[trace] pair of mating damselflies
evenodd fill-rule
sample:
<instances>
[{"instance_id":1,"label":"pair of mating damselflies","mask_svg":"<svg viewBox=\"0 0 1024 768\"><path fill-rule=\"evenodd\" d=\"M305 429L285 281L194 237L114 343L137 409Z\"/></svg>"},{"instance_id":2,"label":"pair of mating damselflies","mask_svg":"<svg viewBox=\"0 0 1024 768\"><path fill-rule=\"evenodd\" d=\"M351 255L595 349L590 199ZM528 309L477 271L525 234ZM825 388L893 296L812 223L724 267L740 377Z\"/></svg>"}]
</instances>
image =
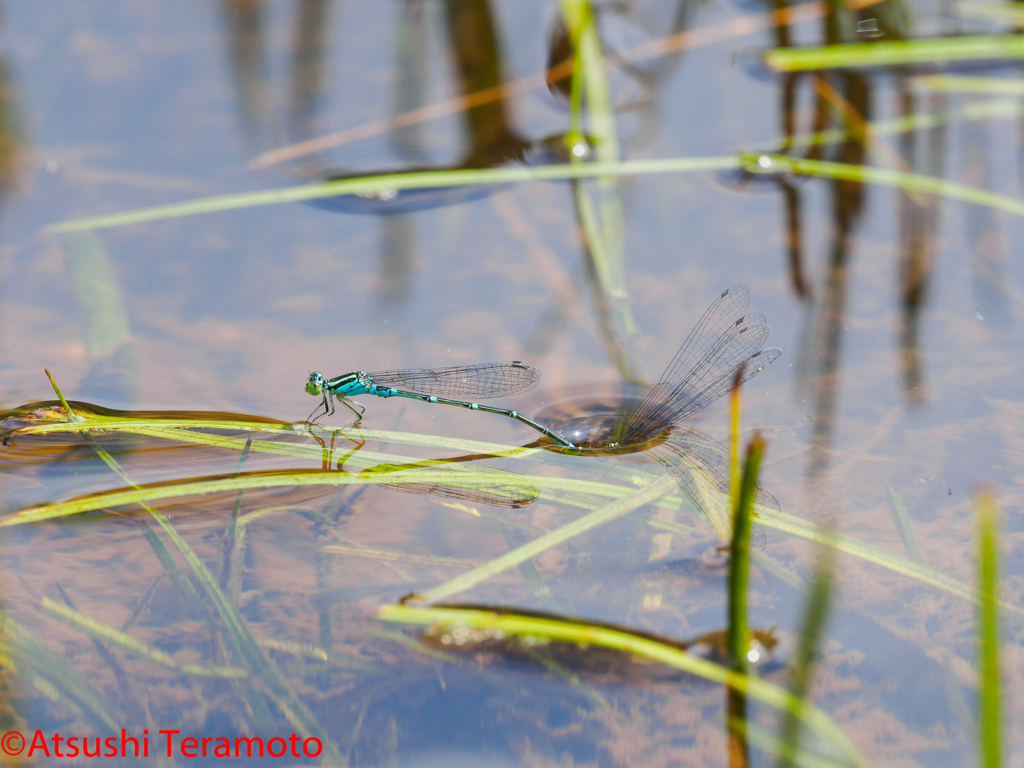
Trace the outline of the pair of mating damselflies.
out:
<instances>
[{"instance_id":1,"label":"pair of mating damselflies","mask_svg":"<svg viewBox=\"0 0 1024 768\"><path fill-rule=\"evenodd\" d=\"M731 528L731 515L724 498L728 496L731 477L728 451L719 443L680 422L723 396L733 387L752 378L782 354L780 348L761 349L770 332L764 314L747 312L750 294L746 286L733 286L722 293L699 320L662 376L640 404L625 415L612 441L580 445L513 410L478 404L475 400L511 396L533 389L540 377L539 371L524 362L516 361L430 369L403 369L368 373L357 371L327 380L319 371L310 374L305 391L322 399L318 420L335 413L335 398L355 413L357 423L366 408L350 397L365 394L381 397L402 397L503 415L527 425L563 448L615 452L643 446L658 460L724 539ZM761 517L775 517L781 510L773 495L759 488L755 498L755 509ZM762 530L754 534L763 541Z\"/></svg>"}]
</instances>

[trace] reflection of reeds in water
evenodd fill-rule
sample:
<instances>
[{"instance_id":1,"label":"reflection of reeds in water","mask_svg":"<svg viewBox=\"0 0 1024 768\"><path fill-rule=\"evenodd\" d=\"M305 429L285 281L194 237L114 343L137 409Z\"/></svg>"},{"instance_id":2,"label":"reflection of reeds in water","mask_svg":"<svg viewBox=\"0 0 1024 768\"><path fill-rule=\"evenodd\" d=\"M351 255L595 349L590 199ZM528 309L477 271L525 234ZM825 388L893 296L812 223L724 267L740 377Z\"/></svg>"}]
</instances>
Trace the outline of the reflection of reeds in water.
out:
<instances>
[{"instance_id":1,"label":"reflection of reeds in water","mask_svg":"<svg viewBox=\"0 0 1024 768\"><path fill-rule=\"evenodd\" d=\"M937 246L938 215L942 201L932 196L923 197L900 194L900 231L899 276L901 284L901 322L900 345L902 360L904 395L909 403L922 403L926 397L919 353L919 336L920 314L925 304ZM916 171L938 178L943 177L946 133L944 124L929 129L904 133L901 142L901 154ZM922 96L906 90L906 80L901 79L900 105L902 114L908 117L916 113ZM928 112L937 113L945 106L941 95L936 94L927 100Z\"/></svg>"},{"instance_id":2,"label":"reflection of reeds in water","mask_svg":"<svg viewBox=\"0 0 1024 768\"><path fill-rule=\"evenodd\" d=\"M835 179L831 184L833 201L831 236L822 290L813 291L817 302L808 306L797 372L814 404L812 446L808 469L810 478L818 478L827 467L837 396L846 313L847 277L850 247L863 210L864 190L858 181ZM943 133L903 131L899 153L884 143L871 127L872 81L866 74L829 70L804 74L790 71L783 76L782 91L783 147L794 146L796 86L799 81L813 86L815 102L814 134L823 135L832 120L846 137L826 159L857 166L864 164L869 151L903 171L922 169L938 177ZM900 194L902 247L899 256L903 306L901 340L905 391L912 402L923 398L917 350L917 318L923 302L934 249L937 201L906 190ZM831 7L823 23L824 40L838 51L842 45L857 42L862 30L870 29L870 35L900 40L907 35L907 16L902 4L892 0L858 12L846 7ZM785 199L791 281L797 295L808 301L812 293L802 265L800 191L780 180ZM787 25L780 25L776 34L780 59L789 53L791 34ZM915 113L913 98L901 89L901 111L909 121ZM816 160L823 157L823 146L812 142L805 157Z\"/></svg>"},{"instance_id":3,"label":"reflection of reeds in water","mask_svg":"<svg viewBox=\"0 0 1024 768\"><path fill-rule=\"evenodd\" d=\"M239 123L244 142L251 147L261 145L266 139L270 123L270 102L267 83L266 60L265 19L266 10L264 0L220 0L221 11L224 22L226 41L229 52L229 68L234 77L238 101L238 111Z\"/></svg>"},{"instance_id":4,"label":"reflection of reeds in water","mask_svg":"<svg viewBox=\"0 0 1024 768\"><path fill-rule=\"evenodd\" d=\"M130 405L135 399L138 389L138 359L136 347L132 337L126 303L112 262L100 238L91 232L65 234L62 239L66 267L78 303L81 327L89 367L79 388L87 394Z\"/></svg>"},{"instance_id":5,"label":"reflection of reeds in water","mask_svg":"<svg viewBox=\"0 0 1024 768\"><path fill-rule=\"evenodd\" d=\"M330 16L333 0L299 0L295 12L295 28L291 64L290 90L288 100L288 126L293 140L308 138L317 126L317 118L326 95L325 68L325 57L328 52L328 34L330 30Z\"/></svg>"}]
</instances>

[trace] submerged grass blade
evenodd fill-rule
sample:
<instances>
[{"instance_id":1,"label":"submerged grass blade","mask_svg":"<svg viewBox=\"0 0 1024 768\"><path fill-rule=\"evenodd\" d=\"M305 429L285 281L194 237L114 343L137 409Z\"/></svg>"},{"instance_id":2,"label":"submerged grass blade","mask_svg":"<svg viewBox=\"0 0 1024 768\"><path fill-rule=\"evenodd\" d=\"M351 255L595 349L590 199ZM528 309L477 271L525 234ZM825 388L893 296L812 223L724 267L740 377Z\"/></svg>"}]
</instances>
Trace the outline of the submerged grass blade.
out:
<instances>
[{"instance_id":1,"label":"submerged grass blade","mask_svg":"<svg viewBox=\"0 0 1024 768\"><path fill-rule=\"evenodd\" d=\"M49 651L43 642L22 626L4 614L0 614L0 653L14 660L21 675L32 681L24 666L30 667L34 675L44 678L60 696L75 704L96 730L105 733L119 731L122 720L108 706L103 697L60 656Z\"/></svg>"},{"instance_id":2,"label":"submerged grass blade","mask_svg":"<svg viewBox=\"0 0 1024 768\"><path fill-rule=\"evenodd\" d=\"M900 498L887 479L886 484L886 493L887 503L897 529L903 542L905 550L914 562L924 565L924 559L913 532L908 514Z\"/></svg>"},{"instance_id":3,"label":"submerged grass blade","mask_svg":"<svg viewBox=\"0 0 1024 768\"><path fill-rule=\"evenodd\" d=\"M990 492L984 489L977 498L979 547L978 578L979 600L978 620L979 628L979 664L980 676L978 714L979 763L985 768L1001 768L1001 718L999 658L998 585L999 580L997 510L995 502Z\"/></svg>"},{"instance_id":4,"label":"submerged grass blade","mask_svg":"<svg viewBox=\"0 0 1024 768\"><path fill-rule=\"evenodd\" d=\"M64 622L102 641L149 662L175 671L194 676L238 679L248 677L248 670L236 667L209 666L189 663L179 664L167 653L150 647L130 635L85 615L71 608L44 597L42 601L42 609Z\"/></svg>"},{"instance_id":5,"label":"submerged grass blade","mask_svg":"<svg viewBox=\"0 0 1024 768\"><path fill-rule=\"evenodd\" d=\"M433 625L498 630L508 635L529 636L585 646L593 645L636 654L717 683L728 686L783 712L795 704L791 694L759 679L742 675L669 645L623 631L597 625L505 613L453 608L415 608L404 605L385 605L378 610L378 618L384 621L425 626ZM868 763L846 736L824 712L808 704L804 721L821 737L842 751L851 764L866 767Z\"/></svg>"},{"instance_id":6,"label":"submerged grass blade","mask_svg":"<svg viewBox=\"0 0 1024 768\"><path fill-rule=\"evenodd\" d=\"M834 45L811 48L781 48L768 51L763 58L767 66L777 72L791 72L843 68L858 68L926 63L931 64L954 61L979 61L1024 59L1024 39L1015 35L998 36L972 36L911 40L888 40L884 42Z\"/></svg>"},{"instance_id":7,"label":"submerged grass blade","mask_svg":"<svg viewBox=\"0 0 1024 768\"><path fill-rule=\"evenodd\" d=\"M427 602L438 601L465 590L575 537L624 515L664 495L674 487L674 482L670 476L663 476L641 489L625 497L540 537L485 564L458 576L419 595L417 599Z\"/></svg>"},{"instance_id":8,"label":"submerged grass blade","mask_svg":"<svg viewBox=\"0 0 1024 768\"><path fill-rule=\"evenodd\" d=\"M144 519L139 519L139 525L141 530L157 557L172 584L190 607L198 614L206 613L212 624L216 625L216 616L208 611L208 606L200 597L194 586L174 559L166 545L149 522Z\"/></svg>"},{"instance_id":9,"label":"submerged grass blade","mask_svg":"<svg viewBox=\"0 0 1024 768\"><path fill-rule=\"evenodd\" d=\"M259 684L269 698L273 700L288 722L304 736L316 736L322 743L326 758L341 764L340 753L310 711L278 675L249 632L247 627L219 587L214 577L165 516L144 502L138 502L159 525L179 550L193 571L198 582L227 628L222 635L247 661L253 675L253 682ZM82 435L92 443L101 459L136 491L139 487L125 470L102 447L89 433ZM253 689L247 687L242 693L256 712L265 707Z\"/></svg>"},{"instance_id":10,"label":"submerged grass blade","mask_svg":"<svg viewBox=\"0 0 1024 768\"><path fill-rule=\"evenodd\" d=\"M262 191L210 197L101 216L63 221L46 227L45 232L72 232L100 229L201 214L326 198L342 195L374 194L382 190L422 189L590 178L604 176L622 176L732 169L739 166L735 157L678 158L593 163L580 165L520 166L498 168L385 174Z\"/></svg>"}]
</instances>

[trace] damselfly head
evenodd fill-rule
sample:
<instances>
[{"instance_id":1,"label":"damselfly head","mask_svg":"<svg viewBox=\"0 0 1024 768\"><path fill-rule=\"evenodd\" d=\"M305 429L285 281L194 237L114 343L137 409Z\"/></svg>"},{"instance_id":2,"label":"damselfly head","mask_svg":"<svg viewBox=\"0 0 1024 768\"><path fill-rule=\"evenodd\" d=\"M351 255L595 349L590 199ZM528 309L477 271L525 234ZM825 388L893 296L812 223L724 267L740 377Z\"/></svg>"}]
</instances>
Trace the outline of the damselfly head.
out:
<instances>
[{"instance_id":1,"label":"damselfly head","mask_svg":"<svg viewBox=\"0 0 1024 768\"><path fill-rule=\"evenodd\" d=\"M313 396L318 396L323 392L324 379L322 373L317 371L310 373L305 389L306 389L307 393Z\"/></svg>"}]
</instances>

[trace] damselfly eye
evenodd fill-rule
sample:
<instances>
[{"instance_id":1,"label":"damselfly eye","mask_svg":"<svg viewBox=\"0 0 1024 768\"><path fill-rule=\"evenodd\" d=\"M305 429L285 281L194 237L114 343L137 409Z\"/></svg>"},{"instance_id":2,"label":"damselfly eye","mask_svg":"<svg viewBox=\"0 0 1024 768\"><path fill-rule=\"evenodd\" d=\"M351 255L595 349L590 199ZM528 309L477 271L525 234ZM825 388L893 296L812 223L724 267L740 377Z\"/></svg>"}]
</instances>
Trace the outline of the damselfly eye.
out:
<instances>
[{"instance_id":1,"label":"damselfly eye","mask_svg":"<svg viewBox=\"0 0 1024 768\"><path fill-rule=\"evenodd\" d=\"M323 378L320 372L315 372L310 375L305 388L308 394L316 397L322 393Z\"/></svg>"}]
</instances>

